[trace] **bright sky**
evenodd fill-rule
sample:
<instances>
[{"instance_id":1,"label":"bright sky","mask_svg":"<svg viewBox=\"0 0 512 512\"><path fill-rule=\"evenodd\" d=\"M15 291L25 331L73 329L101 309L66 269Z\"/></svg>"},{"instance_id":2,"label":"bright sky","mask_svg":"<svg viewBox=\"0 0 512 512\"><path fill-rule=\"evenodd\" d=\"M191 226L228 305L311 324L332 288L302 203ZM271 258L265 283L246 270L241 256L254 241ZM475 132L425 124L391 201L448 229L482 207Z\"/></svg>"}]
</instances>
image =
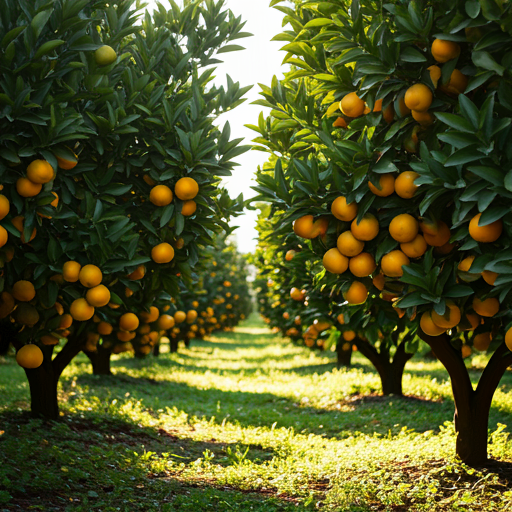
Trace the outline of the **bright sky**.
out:
<instances>
[{"instance_id":1,"label":"bright sky","mask_svg":"<svg viewBox=\"0 0 512 512\"><path fill-rule=\"evenodd\" d=\"M243 31L253 33L253 37L237 40L232 43L246 47L245 51L226 53L218 57L225 62L218 65L215 82L219 85L225 85L227 73L235 82L239 81L241 86L254 85L253 89L247 94L247 101L222 117L220 121L223 126L226 120L230 122L232 138L246 137L242 144L251 144L251 140L258 134L244 127L244 124L257 124L258 116L264 107L249 104L259 98L259 83L270 85L272 77L276 75L281 79L283 70L281 66L285 53L278 50L286 43L269 41L277 34L283 31L282 25L283 13L268 7L270 0L226 0L225 7L232 10L236 16L242 16L242 20L247 21ZM267 154L259 151L251 151L235 159L241 166L235 168L232 177L225 180L225 186L234 198L243 192L245 199L252 197L256 194L251 188L254 184L252 180L257 167L265 162ZM255 249L257 233L255 229L257 212L248 211L245 215L236 219L232 224L240 226L236 234L240 252L251 252ZM149 1L149 9L151 12L156 2ZM168 5L166 1L162 0L163 5Z\"/></svg>"}]
</instances>

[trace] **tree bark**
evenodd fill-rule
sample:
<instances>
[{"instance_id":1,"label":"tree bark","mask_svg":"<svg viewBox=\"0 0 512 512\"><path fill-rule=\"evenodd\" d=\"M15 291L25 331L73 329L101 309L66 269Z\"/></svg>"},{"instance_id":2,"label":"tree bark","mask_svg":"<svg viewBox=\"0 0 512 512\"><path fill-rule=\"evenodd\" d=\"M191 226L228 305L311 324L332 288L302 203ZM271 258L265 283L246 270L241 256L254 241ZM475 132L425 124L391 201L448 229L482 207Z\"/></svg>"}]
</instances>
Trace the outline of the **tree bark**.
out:
<instances>
[{"instance_id":1,"label":"tree bark","mask_svg":"<svg viewBox=\"0 0 512 512\"><path fill-rule=\"evenodd\" d=\"M83 351L88 358L91 362L94 375L112 375L110 363L111 363L111 350L106 349L99 345L96 352Z\"/></svg>"},{"instance_id":2,"label":"tree bark","mask_svg":"<svg viewBox=\"0 0 512 512\"><path fill-rule=\"evenodd\" d=\"M460 351L451 344L450 337L446 334L435 337L429 336L420 331L421 338L429 344L450 375L455 406L454 423L457 436L456 441L456 453L462 461L471 466L477 467L485 464L488 459L487 449L488 435L488 419L493 396L505 371L512 363L512 354L503 342L497 349L489 361L479 381L475 391Z\"/></svg>"},{"instance_id":3,"label":"tree bark","mask_svg":"<svg viewBox=\"0 0 512 512\"><path fill-rule=\"evenodd\" d=\"M160 342L158 342L153 348L153 355L157 357L160 355Z\"/></svg>"},{"instance_id":4,"label":"tree bark","mask_svg":"<svg viewBox=\"0 0 512 512\"><path fill-rule=\"evenodd\" d=\"M336 347L337 357L337 367L351 367L352 349L352 344L349 344L350 348L347 350L343 350L343 346L349 342L342 341L344 342L338 342Z\"/></svg>"},{"instance_id":5,"label":"tree bark","mask_svg":"<svg viewBox=\"0 0 512 512\"><path fill-rule=\"evenodd\" d=\"M176 336L176 338L172 338L171 336L170 341L170 351L171 353L175 353L178 352L178 348L179 340Z\"/></svg>"}]
</instances>

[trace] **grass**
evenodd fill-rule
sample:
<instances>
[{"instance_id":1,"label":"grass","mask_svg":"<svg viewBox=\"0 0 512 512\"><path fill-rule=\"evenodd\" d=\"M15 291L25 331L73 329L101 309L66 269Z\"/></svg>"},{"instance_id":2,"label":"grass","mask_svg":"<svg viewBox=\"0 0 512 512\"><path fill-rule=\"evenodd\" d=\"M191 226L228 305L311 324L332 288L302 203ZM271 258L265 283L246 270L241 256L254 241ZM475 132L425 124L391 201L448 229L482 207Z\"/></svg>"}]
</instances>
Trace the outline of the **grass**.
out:
<instances>
[{"instance_id":1,"label":"grass","mask_svg":"<svg viewBox=\"0 0 512 512\"><path fill-rule=\"evenodd\" d=\"M9 511L216 511L446 511L512 511L512 476L510 428L512 374L508 372L495 396L490 421L490 453L503 464L476 471L454 460L453 404L447 374L438 363L415 358L408 364L403 385L407 398L379 397L379 379L365 359L356 353L353 369L336 370L332 353L319 354L284 342L267 331L255 316L232 333L222 334L180 352L142 361L119 355L113 360L114 377L95 377L85 357L78 357L62 376L60 391L62 421L48 423L28 418L28 386L22 371L10 356L0 360L0 512ZM486 358L475 358L471 376L476 381Z\"/></svg>"}]
</instances>

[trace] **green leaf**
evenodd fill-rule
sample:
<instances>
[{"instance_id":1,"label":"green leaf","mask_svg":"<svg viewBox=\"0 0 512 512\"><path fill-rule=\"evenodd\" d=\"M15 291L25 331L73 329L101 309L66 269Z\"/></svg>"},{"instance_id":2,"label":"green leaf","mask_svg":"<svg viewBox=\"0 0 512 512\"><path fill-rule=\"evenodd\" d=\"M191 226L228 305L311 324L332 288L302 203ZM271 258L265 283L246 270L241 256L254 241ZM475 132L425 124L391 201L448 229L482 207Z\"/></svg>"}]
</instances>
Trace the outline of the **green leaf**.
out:
<instances>
[{"instance_id":1,"label":"green leaf","mask_svg":"<svg viewBox=\"0 0 512 512\"><path fill-rule=\"evenodd\" d=\"M465 8L466 12L471 18L476 19L480 12L480 4L478 0L467 0L465 4Z\"/></svg>"},{"instance_id":2,"label":"green leaf","mask_svg":"<svg viewBox=\"0 0 512 512\"><path fill-rule=\"evenodd\" d=\"M38 59L43 56L49 53L58 47L65 43L65 41L61 40L52 40L54 41L49 41L43 44L37 51L34 56L34 59Z\"/></svg>"},{"instance_id":3,"label":"green leaf","mask_svg":"<svg viewBox=\"0 0 512 512\"><path fill-rule=\"evenodd\" d=\"M221 48L217 51L217 54L219 54L231 52L236 51L245 50L245 48L239 45L233 45L227 45Z\"/></svg>"},{"instance_id":4,"label":"green leaf","mask_svg":"<svg viewBox=\"0 0 512 512\"><path fill-rule=\"evenodd\" d=\"M505 70L505 68L497 63L491 55L491 54L485 51L473 51L471 55L473 63L478 67L487 70L494 71L502 77Z\"/></svg>"},{"instance_id":5,"label":"green leaf","mask_svg":"<svg viewBox=\"0 0 512 512\"><path fill-rule=\"evenodd\" d=\"M492 223L502 218L510 212L510 207L502 206L497 206L492 208L488 208L481 216L478 223L479 226L484 226Z\"/></svg>"},{"instance_id":6,"label":"green leaf","mask_svg":"<svg viewBox=\"0 0 512 512\"><path fill-rule=\"evenodd\" d=\"M427 60L426 56L422 53L414 48L409 46L404 49L400 55L400 59L405 62L426 62Z\"/></svg>"},{"instance_id":7,"label":"green leaf","mask_svg":"<svg viewBox=\"0 0 512 512\"><path fill-rule=\"evenodd\" d=\"M334 23L332 19L324 18L315 18L307 22L305 26L304 24L304 29L319 27L330 25Z\"/></svg>"},{"instance_id":8,"label":"green leaf","mask_svg":"<svg viewBox=\"0 0 512 512\"><path fill-rule=\"evenodd\" d=\"M441 112L434 112L435 116L442 122L455 130L474 134L475 130L471 123L467 120L461 116L454 114L447 113Z\"/></svg>"}]
</instances>

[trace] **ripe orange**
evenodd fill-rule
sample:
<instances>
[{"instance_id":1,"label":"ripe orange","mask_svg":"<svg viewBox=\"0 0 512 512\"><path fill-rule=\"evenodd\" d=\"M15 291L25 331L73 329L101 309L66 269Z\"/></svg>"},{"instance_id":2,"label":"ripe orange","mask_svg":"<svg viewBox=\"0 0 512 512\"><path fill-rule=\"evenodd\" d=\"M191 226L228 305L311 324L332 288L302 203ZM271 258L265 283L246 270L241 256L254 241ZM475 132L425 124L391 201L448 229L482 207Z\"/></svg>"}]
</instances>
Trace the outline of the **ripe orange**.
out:
<instances>
[{"instance_id":1,"label":"ripe orange","mask_svg":"<svg viewBox=\"0 0 512 512\"><path fill-rule=\"evenodd\" d=\"M182 323L186 320L187 316L185 312L183 311L176 311L174 315L174 319L176 324Z\"/></svg>"},{"instance_id":2,"label":"ripe orange","mask_svg":"<svg viewBox=\"0 0 512 512\"><path fill-rule=\"evenodd\" d=\"M442 221L437 222L437 233L432 235L428 233L423 230L423 234L424 238L428 245L436 247L440 247L448 243L451 237L451 233L449 227Z\"/></svg>"},{"instance_id":3,"label":"ripe orange","mask_svg":"<svg viewBox=\"0 0 512 512\"><path fill-rule=\"evenodd\" d=\"M389 124L393 122L395 113L394 111L393 104L389 104L384 110L382 114L384 119L387 124Z\"/></svg>"},{"instance_id":4,"label":"ripe orange","mask_svg":"<svg viewBox=\"0 0 512 512\"><path fill-rule=\"evenodd\" d=\"M67 261L63 266L62 276L65 281L73 283L78 281L81 268L81 266L78 262L74 261Z\"/></svg>"},{"instance_id":5,"label":"ripe orange","mask_svg":"<svg viewBox=\"0 0 512 512\"><path fill-rule=\"evenodd\" d=\"M43 335L40 339L41 342L45 345L57 345L59 342L59 338L56 337L52 335Z\"/></svg>"},{"instance_id":6,"label":"ripe orange","mask_svg":"<svg viewBox=\"0 0 512 512\"><path fill-rule=\"evenodd\" d=\"M351 231L346 231L341 233L337 240L337 247L340 253L345 256L350 257L356 256L361 253L364 248L364 242L357 240L354 236Z\"/></svg>"},{"instance_id":7,"label":"ripe orange","mask_svg":"<svg viewBox=\"0 0 512 512\"><path fill-rule=\"evenodd\" d=\"M119 326L121 330L126 331L135 331L139 326L139 320L137 316L133 313L125 313L120 317L119 322Z\"/></svg>"},{"instance_id":8,"label":"ripe orange","mask_svg":"<svg viewBox=\"0 0 512 512\"><path fill-rule=\"evenodd\" d=\"M444 315L440 315L434 310L431 311L431 317L433 322L438 326L444 329L452 329L460 323L461 317L461 312L459 308L455 304L451 303L447 303Z\"/></svg>"},{"instance_id":9,"label":"ripe orange","mask_svg":"<svg viewBox=\"0 0 512 512\"><path fill-rule=\"evenodd\" d=\"M349 289L345 292L343 294L344 299L350 304L354 305L361 304L365 302L368 296L368 291L366 287L362 282L354 281L351 285Z\"/></svg>"},{"instance_id":10,"label":"ripe orange","mask_svg":"<svg viewBox=\"0 0 512 512\"><path fill-rule=\"evenodd\" d=\"M6 229L1 226L0 227L0 247L2 247L7 243L8 239L8 233Z\"/></svg>"},{"instance_id":11,"label":"ripe orange","mask_svg":"<svg viewBox=\"0 0 512 512\"><path fill-rule=\"evenodd\" d=\"M122 331L118 331L117 333L116 331L116 336L119 341L127 342L135 338L136 334L135 332Z\"/></svg>"},{"instance_id":12,"label":"ripe orange","mask_svg":"<svg viewBox=\"0 0 512 512\"><path fill-rule=\"evenodd\" d=\"M379 229L379 225L377 220L375 216L367 213L363 217L359 223L354 219L351 224L351 231L355 238L361 241L369 241L373 239L378 235Z\"/></svg>"},{"instance_id":13,"label":"ripe orange","mask_svg":"<svg viewBox=\"0 0 512 512\"><path fill-rule=\"evenodd\" d=\"M9 213L10 211L10 204L9 199L5 196L1 194L0 195L0 220L4 219Z\"/></svg>"},{"instance_id":14,"label":"ripe orange","mask_svg":"<svg viewBox=\"0 0 512 512\"><path fill-rule=\"evenodd\" d=\"M437 62L441 63L445 63L459 56L461 50L459 45L456 42L439 39L435 39L432 44L431 49L432 55Z\"/></svg>"},{"instance_id":15,"label":"ripe orange","mask_svg":"<svg viewBox=\"0 0 512 512\"><path fill-rule=\"evenodd\" d=\"M401 243L400 248L403 253L410 258L418 258L422 256L426 251L428 246L424 238L421 234L417 234L415 238L411 241L406 243Z\"/></svg>"},{"instance_id":16,"label":"ripe orange","mask_svg":"<svg viewBox=\"0 0 512 512\"><path fill-rule=\"evenodd\" d=\"M428 86L422 83L417 83L412 86L408 88L405 94L404 99L405 104L411 111L424 112L428 110L431 105L433 100L433 96L432 92Z\"/></svg>"},{"instance_id":17,"label":"ripe orange","mask_svg":"<svg viewBox=\"0 0 512 512\"><path fill-rule=\"evenodd\" d=\"M145 275L146 271L146 269L144 265L140 265L132 273L127 276L131 280L138 280L142 279Z\"/></svg>"},{"instance_id":18,"label":"ripe orange","mask_svg":"<svg viewBox=\"0 0 512 512\"><path fill-rule=\"evenodd\" d=\"M344 315L345 314L341 313L337 316L337 320L339 324L340 322L340 325L344 325L345 324Z\"/></svg>"},{"instance_id":19,"label":"ripe orange","mask_svg":"<svg viewBox=\"0 0 512 512\"><path fill-rule=\"evenodd\" d=\"M499 275L498 273L486 270L482 272L482 277L486 283L492 286L494 286L496 279Z\"/></svg>"},{"instance_id":20,"label":"ripe orange","mask_svg":"<svg viewBox=\"0 0 512 512\"><path fill-rule=\"evenodd\" d=\"M160 313L158 308L154 306L151 306L149 312L144 311L140 313L140 317L143 322L149 324L154 322L158 320Z\"/></svg>"},{"instance_id":21,"label":"ripe orange","mask_svg":"<svg viewBox=\"0 0 512 512\"><path fill-rule=\"evenodd\" d=\"M154 262L161 264L168 263L174 258L174 249L170 244L166 243L162 243L152 248L151 255Z\"/></svg>"},{"instance_id":22,"label":"ripe orange","mask_svg":"<svg viewBox=\"0 0 512 512\"><path fill-rule=\"evenodd\" d=\"M181 249L183 248L185 244L184 239L180 237L176 241L176 247L177 249Z\"/></svg>"},{"instance_id":23,"label":"ripe orange","mask_svg":"<svg viewBox=\"0 0 512 512\"><path fill-rule=\"evenodd\" d=\"M474 254L463 259L458 265L458 270L465 272L469 272L470 268L475 258Z\"/></svg>"},{"instance_id":24,"label":"ripe orange","mask_svg":"<svg viewBox=\"0 0 512 512\"><path fill-rule=\"evenodd\" d=\"M182 207L181 214L186 217L192 216L196 211L197 207L197 206L196 202L192 200L189 200L184 202Z\"/></svg>"},{"instance_id":25,"label":"ripe orange","mask_svg":"<svg viewBox=\"0 0 512 512\"><path fill-rule=\"evenodd\" d=\"M509 328L506 333L505 336L505 342L509 350L512 351L512 328Z\"/></svg>"},{"instance_id":26,"label":"ripe orange","mask_svg":"<svg viewBox=\"0 0 512 512\"><path fill-rule=\"evenodd\" d=\"M342 334L344 340L349 342L355 339L356 335L356 334L354 331L350 330L346 331Z\"/></svg>"},{"instance_id":27,"label":"ripe orange","mask_svg":"<svg viewBox=\"0 0 512 512\"><path fill-rule=\"evenodd\" d=\"M166 314L163 314L158 320L158 328L162 330L168 330L174 327L175 323L174 317L170 315Z\"/></svg>"},{"instance_id":28,"label":"ripe orange","mask_svg":"<svg viewBox=\"0 0 512 512\"><path fill-rule=\"evenodd\" d=\"M444 92L448 94L457 96L458 95L465 92L469 81L469 78L465 75L458 69L454 69L447 84L441 86L440 89Z\"/></svg>"},{"instance_id":29,"label":"ripe orange","mask_svg":"<svg viewBox=\"0 0 512 512\"><path fill-rule=\"evenodd\" d=\"M348 258L342 254L337 248L332 248L325 253L323 257L323 265L325 269L329 272L336 274L341 274L345 272L348 268L349 262Z\"/></svg>"},{"instance_id":30,"label":"ripe orange","mask_svg":"<svg viewBox=\"0 0 512 512\"><path fill-rule=\"evenodd\" d=\"M78 160L77 155L73 153L74 157L75 158L71 160L65 157L63 157L56 155L57 160L58 164L59 167L64 170L70 170L74 168L78 164Z\"/></svg>"},{"instance_id":31,"label":"ripe orange","mask_svg":"<svg viewBox=\"0 0 512 512\"><path fill-rule=\"evenodd\" d=\"M392 219L389 226L389 231L393 239L401 243L407 243L413 241L418 234L419 229L419 225L417 220L409 214L400 214Z\"/></svg>"},{"instance_id":32,"label":"ripe orange","mask_svg":"<svg viewBox=\"0 0 512 512\"><path fill-rule=\"evenodd\" d=\"M434 86L434 88L437 88L439 79L441 78L441 70L437 65L433 65L427 68L430 74L430 77L432 82Z\"/></svg>"},{"instance_id":33,"label":"ripe orange","mask_svg":"<svg viewBox=\"0 0 512 512\"><path fill-rule=\"evenodd\" d=\"M294 250L289 250L288 252L287 250L285 257L286 261L291 261L294 257L296 253L296 251Z\"/></svg>"},{"instance_id":34,"label":"ripe orange","mask_svg":"<svg viewBox=\"0 0 512 512\"><path fill-rule=\"evenodd\" d=\"M36 308L30 304L24 303L19 304L12 314L16 322L20 324L25 325L32 327L39 321L40 317L38 312Z\"/></svg>"},{"instance_id":35,"label":"ripe orange","mask_svg":"<svg viewBox=\"0 0 512 512\"><path fill-rule=\"evenodd\" d=\"M13 297L10 293L3 291L0 295L0 319L6 318L13 310L15 306L15 302Z\"/></svg>"},{"instance_id":36,"label":"ripe orange","mask_svg":"<svg viewBox=\"0 0 512 512\"><path fill-rule=\"evenodd\" d=\"M155 205L160 207L169 205L172 201L173 197L173 194L170 188L165 185L157 185L151 189L149 198L151 202Z\"/></svg>"},{"instance_id":37,"label":"ripe orange","mask_svg":"<svg viewBox=\"0 0 512 512\"><path fill-rule=\"evenodd\" d=\"M108 288L101 284L89 289L86 294L86 299L88 303L92 306L97 307L101 307L105 306L110 302L111 294Z\"/></svg>"},{"instance_id":38,"label":"ripe orange","mask_svg":"<svg viewBox=\"0 0 512 512\"><path fill-rule=\"evenodd\" d=\"M92 264L88 264L81 268L79 275L79 279L82 285L88 288L93 288L98 286L102 281L102 273L100 269L96 266Z\"/></svg>"},{"instance_id":39,"label":"ripe orange","mask_svg":"<svg viewBox=\"0 0 512 512\"><path fill-rule=\"evenodd\" d=\"M194 310L189 310L186 315L186 319L188 323L192 323L196 320L198 315L196 311ZM231 308L227 307L232 305L231 304L229 304L226 306L229 310Z\"/></svg>"},{"instance_id":40,"label":"ripe orange","mask_svg":"<svg viewBox=\"0 0 512 512\"><path fill-rule=\"evenodd\" d=\"M358 97L356 92L351 92L343 97L340 103L340 109L344 115L348 116L353 118L361 116L364 112L365 108L365 102Z\"/></svg>"},{"instance_id":41,"label":"ripe orange","mask_svg":"<svg viewBox=\"0 0 512 512\"><path fill-rule=\"evenodd\" d=\"M147 334L151 331L151 327L147 324L144 324L140 326L137 332L140 334Z\"/></svg>"},{"instance_id":42,"label":"ripe orange","mask_svg":"<svg viewBox=\"0 0 512 512\"><path fill-rule=\"evenodd\" d=\"M494 298L488 298L482 301L477 296L473 300L473 308L475 312L481 316L488 317L492 317L496 315L499 311L500 305L498 299Z\"/></svg>"},{"instance_id":43,"label":"ripe orange","mask_svg":"<svg viewBox=\"0 0 512 512\"><path fill-rule=\"evenodd\" d=\"M12 288L12 295L17 301L24 302L29 302L33 300L36 296L36 292L34 286L31 282L25 280L22 280L15 282Z\"/></svg>"},{"instance_id":44,"label":"ripe orange","mask_svg":"<svg viewBox=\"0 0 512 512\"><path fill-rule=\"evenodd\" d=\"M12 219L11 222L21 234L21 240L23 244L27 243L24 234L24 217L22 216L17 216ZM33 228L29 241L29 242L33 240L35 237L37 233L37 229Z\"/></svg>"},{"instance_id":45,"label":"ripe orange","mask_svg":"<svg viewBox=\"0 0 512 512\"><path fill-rule=\"evenodd\" d=\"M327 219L323 218L318 219L315 221L313 215L305 215L295 220L293 224L293 229L295 234L303 238L310 239L316 238L318 235L323 236L326 232L328 227L328 223Z\"/></svg>"},{"instance_id":46,"label":"ripe orange","mask_svg":"<svg viewBox=\"0 0 512 512\"><path fill-rule=\"evenodd\" d=\"M463 318L462 323L466 325L466 326L459 324L458 326L458 330L463 331L470 331L475 329L479 326L481 322L481 318L476 314L472 313L468 314L466 314L464 320Z\"/></svg>"},{"instance_id":47,"label":"ripe orange","mask_svg":"<svg viewBox=\"0 0 512 512\"><path fill-rule=\"evenodd\" d=\"M71 326L73 322L73 317L69 314L63 314L60 319L59 327L57 328L62 329L67 329Z\"/></svg>"},{"instance_id":48,"label":"ripe orange","mask_svg":"<svg viewBox=\"0 0 512 512\"><path fill-rule=\"evenodd\" d=\"M70 313L74 320L81 321L86 321L91 319L94 315L95 311L94 307L87 302L85 298L78 298L71 303L70 309Z\"/></svg>"},{"instance_id":49,"label":"ripe orange","mask_svg":"<svg viewBox=\"0 0 512 512\"><path fill-rule=\"evenodd\" d=\"M370 181L368 183L370 190L376 195L381 197L385 197L389 196L394 193L395 189L395 178L393 174L389 173L379 175L377 184L375 184Z\"/></svg>"},{"instance_id":50,"label":"ripe orange","mask_svg":"<svg viewBox=\"0 0 512 512\"><path fill-rule=\"evenodd\" d=\"M402 251L398 250L394 250L387 254L382 257L381 262L381 267L382 271L386 276L391 277L400 277L403 275L403 271L402 266L410 264L410 260Z\"/></svg>"},{"instance_id":51,"label":"ripe orange","mask_svg":"<svg viewBox=\"0 0 512 512\"><path fill-rule=\"evenodd\" d=\"M417 121L420 125L425 127L429 126L433 124L435 120L435 118L431 113L427 111L423 112L420 112L413 110L411 112L413 119Z\"/></svg>"},{"instance_id":52,"label":"ripe orange","mask_svg":"<svg viewBox=\"0 0 512 512\"><path fill-rule=\"evenodd\" d=\"M353 220L357 216L358 207L356 203L347 203L346 197L342 196L338 196L333 202L331 206L331 212L337 219L348 222Z\"/></svg>"},{"instance_id":53,"label":"ripe orange","mask_svg":"<svg viewBox=\"0 0 512 512\"><path fill-rule=\"evenodd\" d=\"M438 336L444 333L446 330L440 327L434 323L431 316L431 311L422 314L420 321L420 327L424 333L430 336Z\"/></svg>"},{"instance_id":54,"label":"ripe orange","mask_svg":"<svg viewBox=\"0 0 512 512\"><path fill-rule=\"evenodd\" d=\"M481 212L471 219L469 226L469 233L472 238L478 242L487 243L495 242L501 235L503 230L503 223L501 219L495 221L491 223L484 226L480 226L479 221L481 216Z\"/></svg>"},{"instance_id":55,"label":"ripe orange","mask_svg":"<svg viewBox=\"0 0 512 512\"><path fill-rule=\"evenodd\" d=\"M349 268L352 274L357 277L366 277L373 273L376 268L376 264L373 255L366 253L362 253L354 257L349 260Z\"/></svg>"},{"instance_id":56,"label":"ripe orange","mask_svg":"<svg viewBox=\"0 0 512 512\"><path fill-rule=\"evenodd\" d=\"M385 285L385 278L384 274L380 273L374 277L372 281L374 286L379 290L381 291L384 289Z\"/></svg>"},{"instance_id":57,"label":"ripe orange","mask_svg":"<svg viewBox=\"0 0 512 512\"><path fill-rule=\"evenodd\" d=\"M347 123L343 117L338 117L333 123L333 127L347 128Z\"/></svg>"},{"instance_id":58,"label":"ripe orange","mask_svg":"<svg viewBox=\"0 0 512 512\"><path fill-rule=\"evenodd\" d=\"M54 177L54 172L53 168L47 161L38 159L33 161L28 165L27 170L27 177L32 183L39 184L44 184L50 182Z\"/></svg>"},{"instance_id":59,"label":"ripe orange","mask_svg":"<svg viewBox=\"0 0 512 512\"><path fill-rule=\"evenodd\" d=\"M409 199L413 197L419 187L413 183L419 176L419 174L413 171L404 171L396 178L395 183L395 191L399 197Z\"/></svg>"},{"instance_id":60,"label":"ripe orange","mask_svg":"<svg viewBox=\"0 0 512 512\"><path fill-rule=\"evenodd\" d=\"M490 332L485 332L487 333L481 333L474 336L473 341L473 347L478 351L487 351L492 341L492 336Z\"/></svg>"},{"instance_id":61,"label":"ripe orange","mask_svg":"<svg viewBox=\"0 0 512 512\"><path fill-rule=\"evenodd\" d=\"M19 349L16 355L16 361L18 364L20 366L27 369L31 369L38 368L43 363L44 357L43 353L37 345L29 344L30 345L25 345Z\"/></svg>"},{"instance_id":62,"label":"ripe orange","mask_svg":"<svg viewBox=\"0 0 512 512\"><path fill-rule=\"evenodd\" d=\"M195 198L199 191L199 187L197 183L193 178L187 177L183 177L176 183L174 191L177 197L183 201L190 200Z\"/></svg>"},{"instance_id":63,"label":"ripe orange","mask_svg":"<svg viewBox=\"0 0 512 512\"><path fill-rule=\"evenodd\" d=\"M143 179L148 185L153 186L154 186L158 183L156 181L149 176L149 174L145 174L143 175Z\"/></svg>"},{"instance_id":64,"label":"ripe orange","mask_svg":"<svg viewBox=\"0 0 512 512\"><path fill-rule=\"evenodd\" d=\"M24 177L22 177L17 180L16 185L16 189L19 195L26 198L33 197L37 195L41 192L42 188L42 184L37 184Z\"/></svg>"},{"instance_id":65,"label":"ripe orange","mask_svg":"<svg viewBox=\"0 0 512 512\"><path fill-rule=\"evenodd\" d=\"M298 288L294 287L290 290L290 297L294 300L298 301L302 301L303 300L305 295L305 291L303 290L299 290Z\"/></svg>"}]
</instances>

